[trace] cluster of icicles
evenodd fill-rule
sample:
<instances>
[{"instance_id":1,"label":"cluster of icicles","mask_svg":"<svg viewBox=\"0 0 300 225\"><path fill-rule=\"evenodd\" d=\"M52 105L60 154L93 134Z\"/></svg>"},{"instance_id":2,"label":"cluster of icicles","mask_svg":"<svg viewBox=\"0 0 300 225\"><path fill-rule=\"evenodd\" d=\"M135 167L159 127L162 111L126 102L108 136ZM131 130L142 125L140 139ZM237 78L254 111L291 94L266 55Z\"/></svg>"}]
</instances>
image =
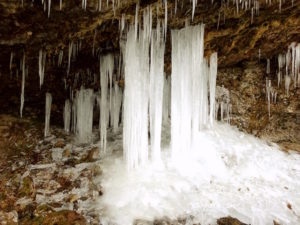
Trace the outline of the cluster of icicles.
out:
<instances>
[{"instance_id":1,"label":"cluster of icicles","mask_svg":"<svg viewBox=\"0 0 300 225\"><path fill-rule=\"evenodd\" d=\"M162 123L168 124L171 116L172 130L172 143L174 155L179 155L187 145L192 148L194 134L204 127L212 125L214 120L219 118L223 121L230 122L231 105L228 90L222 87L216 87L217 65L217 53L211 55L209 62L204 58L203 40L204 36L204 25L192 26L187 25L183 30L172 30L172 76L166 76L164 72L164 53L166 36L165 21L157 20L156 27L153 29L151 7L146 7L143 11L143 21L139 24L137 19L134 25L129 26L126 36L126 42L120 41L121 56L118 63L113 54L100 56L100 88L98 92L82 87L79 91L74 91L70 88L70 98L66 99L63 114L65 131L75 133L79 142L90 142L93 138L93 113L96 105L100 112L99 121L100 144L102 151L106 151L107 128L111 127L115 133L123 122L124 150L124 156L129 169L138 167L149 160L160 161L160 154L161 132ZM46 93L45 116L45 136L50 135L50 122L52 98L51 93ZM76 43L70 42L69 46L67 71L69 74L72 58L76 58L80 49L80 42ZM38 62L41 87L43 84L46 60L46 53L40 49ZM24 103L25 62L25 53L22 65L23 77L21 99L21 116ZM124 95L119 83L122 78L120 74L125 74L125 86ZM62 66L63 51L59 51L57 65ZM150 133L150 150L148 150L148 129ZM74 83L78 78L81 74L75 74ZM171 101L171 95L180 101ZM92 77L88 70L87 77ZM176 140L184 140L176 143Z\"/></svg>"},{"instance_id":2,"label":"cluster of icicles","mask_svg":"<svg viewBox=\"0 0 300 225\"><path fill-rule=\"evenodd\" d=\"M221 15L221 11L224 15L224 24L225 22L225 9L233 5L237 14L243 9L246 13L249 9L251 12L251 25L254 20L254 15L258 16L259 14L260 4L265 3L266 6L271 6L275 2L270 0L263 1L255 0L227 0L225 1L221 1L221 6L219 10L218 23L217 28L219 28L220 21ZM100 12L104 9L112 9L115 16L115 14L117 9L123 5L127 3L127 1L115 0L104 0L105 3L102 3L102 0L99 0L94 2L94 1L90 2L89 8L96 11ZM173 3L173 7L170 12L171 19L177 12L180 4L182 9L184 5L184 1L177 0ZM48 17L50 17L51 5L51 0L45 1L47 0L41 0L43 7L43 11L47 11ZM159 0L157 5L164 4L165 20L167 23L168 9L168 4L167 0ZM192 19L194 18L196 7L199 0L191 0L192 10ZM88 6L88 0L82 0L81 5L82 9L86 11ZM282 5L288 0L277 0L279 7L279 13L282 9ZM59 10L61 11L63 8L63 1L59 0ZM292 7L294 4L294 0L291 0ZM25 2L22 1L22 7ZM212 4L215 2L212 0L211 3ZM139 6L139 0L137 4Z\"/></svg>"},{"instance_id":3,"label":"cluster of icicles","mask_svg":"<svg viewBox=\"0 0 300 225\"><path fill-rule=\"evenodd\" d=\"M278 60L277 81L277 88L279 89L282 83L284 83L285 92L288 97L291 84L293 81L294 88L299 87L300 83L300 44L294 42L290 44L286 53L278 55ZM272 84L271 79L267 78L266 81L266 96L268 103L268 112L270 118L271 103L276 104L277 100L277 92L276 87L273 87ZM270 59L267 59L267 67L266 72L268 76L270 73Z\"/></svg>"}]
</instances>

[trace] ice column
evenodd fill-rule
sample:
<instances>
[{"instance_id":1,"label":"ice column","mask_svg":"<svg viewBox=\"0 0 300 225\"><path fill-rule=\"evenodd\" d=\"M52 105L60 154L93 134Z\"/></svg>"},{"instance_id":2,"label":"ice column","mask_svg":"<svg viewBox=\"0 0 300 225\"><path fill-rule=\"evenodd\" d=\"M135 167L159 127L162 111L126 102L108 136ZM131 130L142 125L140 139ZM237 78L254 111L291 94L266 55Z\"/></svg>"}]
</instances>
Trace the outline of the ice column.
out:
<instances>
[{"instance_id":1,"label":"ice column","mask_svg":"<svg viewBox=\"0 0 300 225\"><path fill-rule=\"evenodd\" d=\"M151 49L150 56L151 54L150 71L150 115L150 124L151 146L151 157L152 161L160 161L160 147L161 137L162 115L163 94L164 78L164 52L165 46L161 28L158 22L157 29L153 32L151 42Z\"/></svg>"},{"instance_id":2,"label":"ice column","mask_svg":"<svg viewBox=\"0 0 300 225\"><path fill-rule=\"evenodd\" d=\"M52 99L52 95L50 93L46 93L46 97L45 112L45 124L44 135L45 137L49 136L50 132L50 119L51 111Z\"/></svg>"},{"instance_id":3,"label":"ice column","mask_svg":"<svg viewBox=\"0 0 300 225\"><path fill-rule=\"evenodd\" d=\"M85 89L81 88L80 91L76 92L75 104L76 104L75 110L76 114L76 130L78 141L82 143L86 143L91 141L92 139L92 135L93 115L93 111L94 99L93 90L91 89Z\"/></svg>"},{"instance_id":4,"label":"ice column","mask_svg":"<svg viewBox=\"0 0 300 225\"><path fill-rule=\"evenodd\" d=\"M138 38L136 35L134 27L130 27L127 35L127 39L125 47L125 55L124 59L125 71L124 107L123 144L123 149L124 158L127 164L128 169L138 168L137 167L146 163L148 159L148 114L149 82L149 37L143 34L146 31L140 30ZM147 31L148 34L151 32Z\"/></svg>"},{"instance_id":5,"label":"ice column","mask_svg":"<svg viewBox=\"0 0 300 225\"><path fill-rule=\"evenodd\" d=\"M217 68L217 53L213 53L210 57L210 74L209 78L210 94L210 121L211 125L213 124L215 116L215 92L216 86Z\"/></svg>"},{"instance_id":6,"label":"ice column","mask_svg":"<svg viewBox=\"0 0 300 225\"><path fill-rule=\"evenodd\" d=\"M64 129L68 134L70 130L71 114L71 105L70 100L67 99L65 102L64 111L63 117L64 119Z\"/></svg>"},{"instance_id":7,"label":"ice column","mask_svg":"<svg viewBox=\"0 0 300 225\"><path fill-rule=\"evenodd\" d=\"M114 60L113 55L107 55L105 56L101 56L100 59L100 84L101 88L100 107L100 142L101 148L105 153L106 151L106 141L107 137L106 137L108 122L109 124L109 109L110 105L106 102L108 102L108 77L111 78L113 73L114 64Z\"/></svg>"}]
</instances>

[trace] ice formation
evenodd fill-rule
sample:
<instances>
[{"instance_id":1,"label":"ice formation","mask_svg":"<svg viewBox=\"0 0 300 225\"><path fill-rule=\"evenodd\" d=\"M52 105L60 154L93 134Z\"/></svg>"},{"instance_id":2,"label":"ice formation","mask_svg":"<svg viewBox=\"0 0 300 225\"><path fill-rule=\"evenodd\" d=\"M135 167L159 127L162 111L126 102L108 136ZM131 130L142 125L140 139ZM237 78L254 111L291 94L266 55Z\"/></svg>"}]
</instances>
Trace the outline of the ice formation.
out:
<instances>
[{"instance_id":1,"label":"ice formation","mask_svg":"<svg viewBox=\"0 0 300 225\"><path fill-rule=\"evenodd\" d=\"M212 121L214 119L215 99L215 89L217 69L217 55L212 53L210 67L209 67L203 57L204 47L203 39L204 37L204 25L198 25L196 26L188 26L181 30L172 30L172 65L171 88L171 94L172 98L171 103L171 137L172 153L173 157L180 159L185 154L192 149L193 139L200 128L205 127L208 121L208 76L210 81L210 100Z\"/></svg>"},{"instance_id":2,"label":"ice formation","mask_svg":"<svg viewBox=\"0 0 300 225\"><path fill-rule=\"evenodd\" d=\"M130 26L127 36L124 61L125 65L125 78L124 101L124 111L123 138L124 158L127 164L128 169L136 168L148 161L148 114L149 68L149 36L143 35L150 32L141 29L137 37L137 31Z\"/></svg>"},{"instance_id":3,"label":"ice formation","mask_svg":"<svg viewBox=\"0 0 300 225\"><path fill-rule=\"evenodd\" d=\"M43 84L44 80L45 65L46 63L46 52L43 52L42 48L39 52L39 71L40 85L40 89Z\"/></svg>"},{"instance_id":4,"label":"ice formation","mask_svg":"<svg viewBox=\"0 0 300 225\"><path fill-rule=\"evenodd\" d=\"M109 155L101 161L103 174L98 181L102 186L104 195L98 198L97 210L100 214L102 224L131 225L143 220L150 221L167 217L174 221L179 218L188 219L188 224L216 224L216 219L230 215L247 224L258 225L273 225L273 220L280 224L292 225L300 223L299 215L300 211L300 154L282 152L276 147L254 137L241 132L236 128L216 122L213 129L203 129L197 136L197 151L193 152L190 160L180 164L174 163L169 156L171 149L167 144L162 153L163 167L158 167L150 165L128 172L120 154ZM113 136L116 140L112 143L108 142L108 148L113 149L122 143L121 137ZM163 133L162 140L168 144L168 133ZM287 207L291 204L292 210Z\"/></svg>"},{"instance_id":5,"label":"ice formation","mask_svg":"<svg viewBox=\"0 0 300 225\"><path fill-rule=\"evenodd\" d=\"M210 122L212 126L215 116L215 89L216 85L217 69L217 53L213 53L210 57L210 69L209 84L210 90L209 88L210 100Z\"/></svg>"},{"instance_id":6,"label":"ice formation","mask_svg":"<svg viewBox=\"0 0 300 225\"><path fill-rule=\"evenodd\" d=\"M52 99L52 95L50 93L46 93L46 97L45 110L45 122L44 137L45 137L49 136L50 132L50 119L51 111Z\"/></svg>"},{"instance_id":7,"label":"ice formation","mask_svg":"<svg viewBox=\"0 0 300 225\"><path fill-rule=\"evenodd\" d=\"M107 131L107 127L109 123L109 114L110 104L108 104L108 77L110 82L110 86L111 87L112 82L112 78L114 67L114 56L110 54L105 56L101 56L100 61L100 80L101 90L100 111L100 140L101 148L103 152L106 152L106 146L107 134L106 136ZM112 90L110 87L110 89L110 94Z\"/></svg>"},{"instance_id":8,"label":"ice formation","mask_svg":"<svg viewBox=\"0 0 300 225\"><path fill-rule=\"evenodd\" d=\"M63 50L61 50L59 51L58 62L58 66L59 68L62 64L63 60L63 52L64 54Z\"/></svg>"},{"instance_id":9,"label":"ice formation","mask_svg":"<svg viewBox=\"0 0 300 225\"><path fill-rule=\"evenodd\" d=\"M121 89L117 81L115 81L114 84L112 102L111 116L113 131L116 132L119 127L120 118L120 114L121 110L122 100L123 94Z\"/></svg>"},{"instance_id":10,"label":"ice formation","mask_svg":"<svg viewBox=\"0 0 300 225\"><path fill-rule=\"evenodd\" d=\"M215 120L219 119L218 118L218 115L220 115L220 119L221 121L225 121L230 124L231 119L232 107L231 103L230 102L230 95L229 90L224 87L216 86L216 98L215 96L216 101L215 116Z\"/></svg>"},{"instance_id":11,"label":"ice formation","mask_svg":"<svg viewBox=\"0 0 300 225\"><path fill-rule=\"evenodd\" d=\"M71 103L69 99L68 98L65 102L64 109L63 120L64 118L64 128L65 132L69 133L70 132L71 116Z\"/></svg>"},{"instance_id":12,"label":"ice formation","mask_svg":"<svg viewBox=\"0 0 300 225\"><path fill-rule=\"evenodd\" d=\"M162 118L163 98L164 76L164 52L165 46L161 28L159 23L157 23L157 29L153 32L151 40L150 61L150 87L149 91L150 101L149 107L150 121L151 147L151 159L154 161L160 161L160 152L161 134Z\"/></svg>"},{"instance_id":13,"label":"ice formation","mask_svg":"<svg viewBox=\"0 0 300 225\"><path fill-rule=\"evenodd\" d=\"M286 53L284 54L279 54L278 57L278 71L277 76L278 82L278 86L279 88L282 79L284 76L285 87L286 93L288 96L291 83L293 82L295 88L296 87L300 85L300 45L294 42L292 43L291 43Z\"/></svg>"},{"instance_id":14,"label":"ice formation","mask_svg":"<svg viewBox=\"0 0 300 225\"><path fill-rule=\"evenodd\" d=\"M12 71L12 66L13 62L14 54L15 53L11 52L10 58L9 69L11 73Z\"/></svg>"},{"instance_id":15,"label":"ice formation","mask_svg":"<svg viewBox=\"0 0 300 225\"><path fill-rule=\"evenodd\" d=\"M75 101L73 105L76 104L76 128L77 138L79 142L83 143L87 143L91 141L92 139L93 116L94 97L93 90L91 89L87 89L81 88L80 90L76 92L76 98L73 100Z\"/></svg>"}]
</instances>

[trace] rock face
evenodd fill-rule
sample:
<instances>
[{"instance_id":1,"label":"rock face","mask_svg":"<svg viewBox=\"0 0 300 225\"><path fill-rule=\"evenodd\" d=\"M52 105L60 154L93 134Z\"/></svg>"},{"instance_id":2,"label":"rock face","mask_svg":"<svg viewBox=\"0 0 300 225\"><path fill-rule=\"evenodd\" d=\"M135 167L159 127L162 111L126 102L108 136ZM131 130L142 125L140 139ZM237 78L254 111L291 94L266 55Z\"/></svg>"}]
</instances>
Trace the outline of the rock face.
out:
<instances>
[{"instance_id":1,"label":"rock face","mask_svg":"<svg viewBox=\"0 0 300 225\"><path fill-rule=\"evenodd\" d=\"M48 19L48 1L44 5L39 1L20 1L15 0L0 2L0 70L1 74L0 93L1 112L17 115L19 111L21 83L20 60L26 54L26 64L28 68L28 74L25 85L25 99L24 116L44 118L44 100L46 92L51 92L53 100L51 120L58 125L62 125L62 114L65 97L69 94L69 90L64 90L65 83L74 90L79 88L82 83L74 81L75 74L79 72L84 74L88 69L91 73L99 74L98 55L113 52L118 56L120 51L120 40L124 38L125 32L129 25L134 23L137 0L115 1L114 8L110 0L108 5L102 0L100 13L98 0L88 0L86 10L82 9L82 2L63 0L60 10L59 2L54 1L50 7L50 15ZM266 60L271 58L271 79L275 86L276 78L277 54L285 51L291 42L300 40L300 2L294 1L293 5L288 1L282 4L280 12L277 3L266 5L265 1L259 0L260 4L259 15L255 14L251 23L251 9L236 11L236 6L231 2L222 5L217 1L201 1L196 5L194 19L191 21L192 1L184 0L178 1L177 8L175 15L175 1L168 1L167 11L162 1L140 1L139 19L142 23L143 8L152 7L154 27L158 18L164 20L166 10L168 17L168 34L166 42L165 65L166 74L171 74L170 54L171 50L170 30L182 28L188 21L193 24L205 23L205 53L208 57L212 52L217 51L219 65L218 86L224 85L231 93L231 100L233 107L233 124L248 132L280 144L286 149L299 149L299 106L297 102L299 95L299 90L295 89L291 91L290 95L286 97L282 85L278 91L278 102L271 105L271 117L268 116L265 98ZM45 80L40 90L38 71L38 58L40 48L46 53ZM71 43L79 49L77 57L72 57L69 75L67 77L68 57L68 50ZM119 29L123 16L125 23L125 28L122 36ZM63 52L62 65L58 67L59 52ZM93 85L85 84L95 89L99 89L99 82Z\"/></svg>"},{"instance_id":2,"label":"rock face","mask_svg":"<svg viewBox=\"0 0 300 225\"><path fill-rule=\"evenodd\" d=\"M276 68L271 69L271 74L267 76L264 63L255 62L251 61L243 64L238 67L227 68L219 70L218 79L217 83L230 90L230 96L232 104L232 124L237 126L242 130L246 132L262 138L268 141L277 143L285 150L293 150L300 151L299 122L299 111L300 105L298 100L300 96L300 93L298 88L291 87L289 94L287 94L284 87L284 83L281 83L279 87L277 87L277 78L275 75ZM273 86L277 92L277 102L270 104L270 118L268 112L268 104L266 92L266 77L270 78Z\"/></svg>"}]
</instances>

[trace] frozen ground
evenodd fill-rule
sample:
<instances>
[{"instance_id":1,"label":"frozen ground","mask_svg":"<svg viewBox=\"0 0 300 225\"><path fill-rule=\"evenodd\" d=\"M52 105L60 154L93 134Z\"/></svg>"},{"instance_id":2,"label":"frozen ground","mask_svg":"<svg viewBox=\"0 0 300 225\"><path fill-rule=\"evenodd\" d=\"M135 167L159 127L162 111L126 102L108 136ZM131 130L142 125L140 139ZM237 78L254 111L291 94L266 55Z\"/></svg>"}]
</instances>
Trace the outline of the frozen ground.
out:
<instances>
[{"instance_id":1,"label":"frozen ground","mask_svg":"<svg viewBox=\"0 0 300 225\"><path fill-rule=\"evenodd\" d=\"M283 224L300 224L300 155L295 153L286 153L279 150L277 146L267 143L252 136L242 133L235 128L228 125L217 123L213 129L208 129L199 133L197 139L197 147L195 151L190 153L189 157L183 157L179 159L171 160L167 128L163 132L163 146L162 163L154 165L150 163L144 167L135 171L127 172L126 167L123 162L121 149L122 143L121 135L114 136L108 144L109 153L99 162L104 173L96 179L95 183L101 184L104 195L96 199L96 210L100 213L101 223L106 224L115 224L124 225L131 224L137 219L152 221L158 218L167 217L171 219L190 217L190 224L197 222L204 224L215 224L217 218L230 215L248 224L254 225L258 224L262 225L273 224L273 220Z\"/></svg>"}]
</instances>

